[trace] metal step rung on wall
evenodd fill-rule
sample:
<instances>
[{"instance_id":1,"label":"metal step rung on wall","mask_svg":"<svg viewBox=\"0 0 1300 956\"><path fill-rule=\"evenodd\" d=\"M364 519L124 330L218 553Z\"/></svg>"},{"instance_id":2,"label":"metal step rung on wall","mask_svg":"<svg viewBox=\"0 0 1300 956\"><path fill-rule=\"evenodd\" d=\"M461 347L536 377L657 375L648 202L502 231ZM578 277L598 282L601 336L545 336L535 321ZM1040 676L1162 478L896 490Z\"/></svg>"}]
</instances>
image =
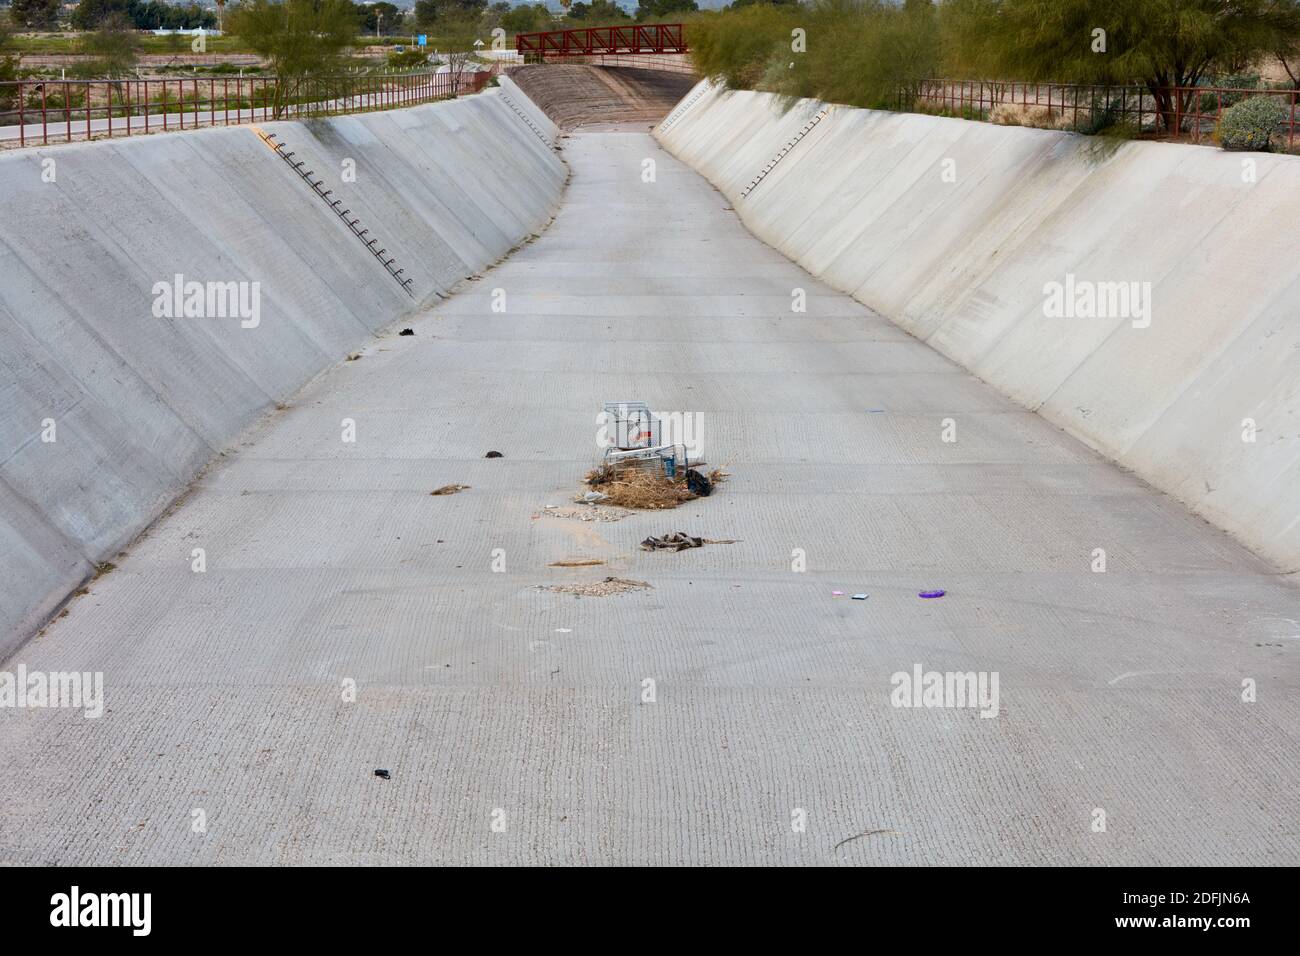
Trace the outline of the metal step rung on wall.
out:
<instances>
[{"instance_id":1,"label":"metal step rung on wall","mask_svg":"<svg viewBox=\"0 0 1300 956\"><path fill-rule=\"evenodd\" d=\"M512 109L538 137L543 143L549 147L554 147L542 131L514 102L504 91L498 88L498 94L508 107Z\"/></svg>"},{"instance_id":2,"label":"metal step rung on wall","mask_svg":"<svg viewBox=\"0 0 1300 956\"><path fill-rule=\"evenodd\" d=\"M667 131L698 100L709 87L701 85L691 96L677 106L659 126L659 131L661 134Z\"/></svg>"},{"instance_id":3,"label":"metal step rung on wall","mask_svg":"<svg viewBox=\"0 0 1300 956\"><path fill-rule=\"evenodd\" d=\"M314 170L304 170L305 161L293 161L294 151L285 151L284 144L277 141L276 134L263 132L259 127L253 127L258 136L325 201L332 211L344 221L355 235L362 240L368 249L393 277L410 297L415 297L411 287L414 278L401 278L403 268L394 269L395 259L385 257L387 250L374 248L378 240L373 238L366 241L367 229L358 229L360 219L349 219L350 208L339 209L342 201L338 199L330 200L332 189L322 189L325 179L313 180Z\"/></svg>"},{"instance_id":4,"label":"metal step rung on wall","mask_svg":"<svg viewBox=\"0 0 1300 956\"><path fill-rule=\"evenodd\" d=\"M827 108L822 108L776 155L776 156L763 167L758 174L741 193L742 198L749 194L793 148L796 144L804 138L829 112Z\"/></svg>"}]
</instances>

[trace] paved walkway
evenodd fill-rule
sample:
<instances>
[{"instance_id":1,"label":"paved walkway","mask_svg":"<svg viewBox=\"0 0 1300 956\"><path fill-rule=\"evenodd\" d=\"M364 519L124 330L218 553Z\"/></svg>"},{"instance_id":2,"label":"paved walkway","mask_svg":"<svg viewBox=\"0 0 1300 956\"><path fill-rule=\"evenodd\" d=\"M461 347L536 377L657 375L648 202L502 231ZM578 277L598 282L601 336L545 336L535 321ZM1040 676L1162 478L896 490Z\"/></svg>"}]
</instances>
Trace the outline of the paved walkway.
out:
<instances>
[{"instance_id":1,"label":"paved walkway","mask_svg":"<svg viewBox=\"0 0 1300 956\"><path fill-rule=\"evenodd\" d=\"M324 375L225 457L62 618L3 667L103 671L108 712L96 721L65 711L0 710L0 863L1225 863L1300 864L1300 594L1232 541L750 237L720 195L641 132L605 129L564 140L573 178L563 211L547 233L452 300ZM716 495L670 512L601 523L549 517L544 506L566 504L597 457L595 413L615 398L698 415L706 457L733 475ZM985 720L972 708L893 708L891 675L916 668L998 674L998 716ZM594 581L611 574L650 582L651 590L590 599L538 590L536 584ZM736 542L675 554L638 551L642 537L677 530ZM601 557L605 566L559 570L551 561ZM807 313L791 313L792 289L806 289ZM342 419L356 421L356 443L340 441ZM448 482L472 486L456 495L428 494ZM192 549L202 547L208 570L191 572ZM645 158L657 162L656 183L641 182ZM1106 549L1106 573L1091 571L1095 548ZM1257 702L1242 702L1242 680L1254 680ZM505 313L492 312L493 289L505 290Z\"/></svg>"}]
</instances>

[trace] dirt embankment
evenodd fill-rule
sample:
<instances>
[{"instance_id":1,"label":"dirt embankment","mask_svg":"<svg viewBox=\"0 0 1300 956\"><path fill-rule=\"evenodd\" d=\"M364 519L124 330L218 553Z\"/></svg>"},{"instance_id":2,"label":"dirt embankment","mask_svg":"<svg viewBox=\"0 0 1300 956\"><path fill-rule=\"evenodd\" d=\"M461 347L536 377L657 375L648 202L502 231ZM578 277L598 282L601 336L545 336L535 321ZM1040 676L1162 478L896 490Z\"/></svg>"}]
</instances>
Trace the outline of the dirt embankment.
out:
<instances>
[{"instance_id":1,"label":"dirt embankment","mask_svg":"<svg viewBox=\"0 0 1300 956\"><path fill-rule=\"evenodd\" d=\"M510 77L560 128L567 129L598 123L658 123L697 81L692 75L659 70L571 64L545 64L525 66L511 72Z\"/></svg>"}]
</instances>

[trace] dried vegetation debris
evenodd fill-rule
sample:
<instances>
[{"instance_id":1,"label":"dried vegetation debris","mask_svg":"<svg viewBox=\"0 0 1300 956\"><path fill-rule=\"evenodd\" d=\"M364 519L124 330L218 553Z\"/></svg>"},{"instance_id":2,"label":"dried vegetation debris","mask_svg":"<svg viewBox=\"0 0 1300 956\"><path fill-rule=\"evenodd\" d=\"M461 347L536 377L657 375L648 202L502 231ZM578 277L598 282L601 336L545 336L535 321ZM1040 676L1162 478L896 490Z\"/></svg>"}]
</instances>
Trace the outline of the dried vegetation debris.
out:
<instances>
[{"instance_id":1,"label":"dried vegetation debris","mask_svg":"<svg viewBox=\"0 0 1300 956\"><path fill-rule=\"evenodd\" d=\"M648 551L665 550L677 552L701 547L706 544L728 544L739 543L734 539L708 539L678 531L659 536L649 536L641 542L641 548Z\"/></svg>"},{"instance_id":2,"label":"dried vegetation debris","mask_svg":"<svg viewBox=\"0 0 1300 956\"><path fill-rule=\"evenodd\" d=\"M586 505L579 507L568 507L552 505L547 505L540 514L548 517L572 519L588 522L607 522L620 520L632 514L630 510L612 507L603 507L595 505Z\"/></svg>"},{"instance_id":3,"label":"dried vegetation debris","mask_svg":"<svg viewBox=\"0 0 1300 956\"><path fill-rule=\"evenodd\" d=\"M471 486L460 484L449 484L440 487L430 492L431 496L441 496L455 494L464 490L468 490Z\"/></svg>"},{"instance_id":4,"label":"dried vegetation debris","mask_svg":"<svg viewBox=\"0 0 1300 956\"><path fill-rule=\"evenodd\" d=\"M649 589L653 586L646 582L610 576L598 582L566 584L542 585L542 589L554 592L572 594L578 597L606 596L640 590Z\"/></svg>"},{"instance_id":5,"label":"dried vegetation debris","mask_svg":"<svg viewBox=\"0 0 1300 956\"><path fill-rule=\"evenodd\" d=\"M674 508L683 502L710 495L715 485L725 479L728 474L717 468L706 476L692 468L671 479L657 468L640 467L633 463L616 465L604 464L589 472L585 479L586 484L604 495L600 503L637 510L662 510ZM575 499L584 501L585 495Z\"/></svg>"}]
</instances>

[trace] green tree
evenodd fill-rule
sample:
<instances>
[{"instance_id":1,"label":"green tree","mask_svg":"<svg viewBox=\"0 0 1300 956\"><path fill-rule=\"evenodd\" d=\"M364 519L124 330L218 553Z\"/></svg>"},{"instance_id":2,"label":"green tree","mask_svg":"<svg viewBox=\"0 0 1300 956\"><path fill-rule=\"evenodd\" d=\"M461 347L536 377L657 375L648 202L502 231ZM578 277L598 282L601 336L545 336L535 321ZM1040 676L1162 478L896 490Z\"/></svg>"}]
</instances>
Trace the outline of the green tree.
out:
<instances>
[{"instance_id":1,"label":"green tree","mask_svg":"<svg viewBox=\"0 0 1300 956\"><path fill-rule=\"evenodd\" d=\"M913 100L922 80L934 75L939 63L940 38L935 5L928 0L907 0L901 3L882 0L817 0L809 5L754 3L720 12L701 13L686 24L694 63L704 74L734 88L762 89L794 97L815 97L832 102L893 110Z\"/></svg>"},{"instance_id":2,"label":"green tree","mask_svg":"<svg viewBox=\"0 0 1300 956\"><path fill-rule=\"evenodd\" d=\"M436 23L443 3L439 0L418 0L414 5L413 16L418 29L425 31L431 30Z\"/></svg>"},{"instance_id":3,"label":"green tree","mask_svg":"<svg viewBox=\"0 0 1300 956\"><path fill-rule=\"evenodd\" d=\"M360 28L367 34L391 35L397 32L404 15L395 4L384 1L357 6L357 11L359 16Z\"/></svg>"},{"instance_id":4,"label":"green tree","mask_svg":"<svg viewBox=\"0 0 1300 956\"><path fill-rule=\"evenodd\" d=\"M215 27L218 22L217 16L193 2L185 6L160 0L80 0L70 18L71 25L76 29L84 31L94 30L107 19L120 14L137 30L168 29L187 29L199 27Z\"/></svg>"},{"instance_id":5,"label":"green tree","mask_svg":"<svg viewBox=\"0 0 1300 956\"><path fill-rule=\"evenodd\" d=\"M0 18L0 111L6 111L12 108L17 97L15 88L3 85L16 81L20 57L10 54L11 36L9 23Z\"/></svg>"},{"instance_id":6,"label":"green tree","mask_svg":"<svg viewBox=\"0 0 1300 956\"><path fill-rule=\"evenodd\" d=\"M1196 93L1186 90L1216 72L1231 72L1285 48L1300 35L1300 0L946 0L941 9L946 51L957 68L996 78L1112 84L1137 82L1151 93L1166 130L1172 128L1175 114L1186 111Z\"/></svg>"},{"instance_id":7,"label":"green tree","mask_svg":"<svg viewBox=\"0 0 1300 956\"><path fill-rule=\"evenodd\" d=\"M785 31L781 58L769 61L765 84L779 92L866 107L893 109L910 106L922 80L935 74L941 44L934 4L927 0L907 0L901 5L873 0L817 0L811 10L785 5L756 5L740 11L752 17L780 17L806 28L807 52L792 54L789 29Z\"/></svg>"},{"instance_id":8,"label":"green tree","mask_svg":"<svg viewBox=\"0 0 1300 956\"><path fill-rule=\"evenodd\" d=\"M60 10L60 0L13 0L10 9L10 17L14 25L21 29L34 30L47 30L57 26Z\"/></svg>"},{"instance_id":9,"label":"green tree","mask_svg":"<svg viewBox=\"0 0 1300 956\"><path fill-rule=\"evenodd\" d=\"M199 27L216 27L218 18L210 11L199 7L197 3L191 2L188 6L155 0L129 0L125 11L136 29L189 29Z\"/></svg>"},{"instance_id":10,"label":"green tree","mask_svg":"<svg viewBox=\"0 0 1300 956\"><path fill-rule=\"evenodd\" d=\"M946 72L958 78L987 80L1001 78L999 74L1003 67L1001 52L1004 42L998 36L1002 0L946 0L940 13L940 30L942 54Z\"/></svg>"},{"instance_id":11,"label":"green tree","mask_svg":"<svg viewBox=\"0 0 1300 956\"><path fill-rule=\"evenodd\" d=\"M239 36L261 57L277 80L274 86L274 115L279 116L287 104L306 87L316 95L329 96L325 78L341 70L346 61L345 54L355 37L356 19L350 0L241 0L227 16L227 28Z\"/></svg>"},{"instance_id":12,"label":"green tree","mask_svg":"<svg viewBox=\"0 0 1300 956\"><path fill-rule=\"evenodd\" d=\"M887 87L898 91L904 106L911 107L920 91L922 81L934 76L940 64L941 39L936 9L931 0L906 0L901 10L881 11L874 46L877 75ZM888 97L889 89L879 91Z\"/></svg>"},{"instance_id":13,"label":"green tree","mask_svg":"<svg viewBox=\"0 0 1300 956\"><path fill-rule=\"evenodd\" d=\"M441 18L472 18L483 14L488 8L488 0L417 0L414 6L414 14L417 22L424 26L432 27Z\"/></svg>"},{"instance_id":14,"label":"green tree","mask_svg":"<svg viewBox=\"0 0 1300 956\"><path fill-rule=\"evenodd\" d=\"M102 20L96 30L83 36L78 51L90 58L78 69L88 76L116 78L130 75L135 66L140 46L140 38L124 13L116 12Z\"/></svg>"},{"instance_id":15,"label":"green tree","mask_svg":"<svg viewBox=\"0 0 1300 956\"><path fill-rule=\"evenodd\" d=\"M1289 41L1283 40L1279 41L1277 48L1274 52L1277 59L1289 78L1294 89L1300 90L1300 37Z\"/></svg>"},{"instance_id":16,"label":"green tree","mask_svg":"<svg viewBox=\"0 0 1300 956\"><path fill-rule=\"evenodd\" d=\"M592 0L588 3L579 1L572 4L567 13L568 20L580 20L593 26L614 25L628 21L630 17L627 11L617 3L610 0Z\"/></svg>"},{"instance_id":17,"label":"green tree","mask_svg":"<svg viewBox=\"0 0 1300 956\"><path fill-rule=\"evenodd\" d=\"M414 19L420 31L430 34L430 44L437 42L439 49L445 47L457 51L473 52L473 42L489 29L505 12L490 11L486 0L417 0L414 9Z\"/></svg>"},{"instance_id":18,"label":"green tree","mask_svg":"<svg viewBox=\"0 0 1300 956\"><path fill-rule=\"evenodd\" d=\"M500 25L510 34L537 32L544 30L552 18L548 9L544 4L537 3L517 6L500 17Z\"/></svg>"},{"instance_id":19,"label":"green tree","mask_svg":"<svg viewBox=\"0 0 1300 956\"><path fill-rule=\"evenodd\" d=\"M791 30L797 25L791 12L764 4L758 4L740 10L705 12L687 24L686 33L694 65L704 75L733 89L758 89L771 66L792 60L788 54ZM820 44L813 41L812 50L820 50ZM807 29L812 23L807 22L800 25Z\"/></svg>"},{"instance_id":20,"label":"green tree","mask_svg":"<svg viewBox=\"0 0 1300 956\"><path fill-rule=\"evenodd\" d=\"M639 0L635 18L638 22L670 20L674 17L686 13L696 12L699 8L696 0Z\"/></svg>"},{"instance_id":21,"label":"green tree","mask_svg":"<svg viewBox=\"0 0 1300 956\"><path fill-rule=\"evenodd\" d=\"M441 13L435 27L439 40L445 47L445 57L453 83L458 87L464 75L476 58L474 43L479 37L482 11L472 11L462 7L446 10Z\"/></svg>"},{"instance_id":22,"label":"green tree","mask_svg":"<svg viewBox=\"0 0 1300 956\"><path fill-rule=\"evenodd\" d=\"M133 4L132 0L80 0L70 17L71 24L76 30L89 31L98 28L102 22L118 14L131 18Z\"/></svg>"}]
</instances>

